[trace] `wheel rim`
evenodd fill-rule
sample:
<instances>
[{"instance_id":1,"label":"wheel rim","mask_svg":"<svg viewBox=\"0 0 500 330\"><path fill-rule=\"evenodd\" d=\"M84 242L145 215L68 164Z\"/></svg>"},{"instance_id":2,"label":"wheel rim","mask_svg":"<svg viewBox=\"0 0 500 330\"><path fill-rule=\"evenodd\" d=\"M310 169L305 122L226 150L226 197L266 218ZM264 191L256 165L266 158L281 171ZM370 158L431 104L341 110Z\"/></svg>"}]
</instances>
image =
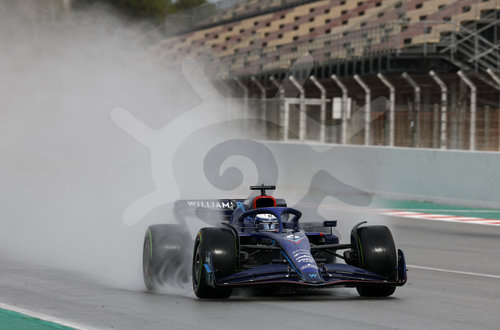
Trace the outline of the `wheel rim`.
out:
<instances>
[{"instance_id":1,"label":"wheel rim","mask_svg":"<svg viewBox=\"0 0 500 330\"><path fill-rule=\"evenodd\" d=\"M144 275L148 276L149 275L150 267L150 243L149 238L146 238L144 245L143 254L143 269Z\"/></svg>"},{"instance_id":2,"label":"wheel rim","mask_svg":"<svg viewBox=\"0 0 500 330\"><path fill-rule=\"evenodd\" d=\"M198 243L196 247L194 259L193 272L192 276L193 280L193 285L196 291L197 287L198 288L201 272L201 267L202 267L201 263L200 248L200 244Z\"/></svg>"}]
</instances>

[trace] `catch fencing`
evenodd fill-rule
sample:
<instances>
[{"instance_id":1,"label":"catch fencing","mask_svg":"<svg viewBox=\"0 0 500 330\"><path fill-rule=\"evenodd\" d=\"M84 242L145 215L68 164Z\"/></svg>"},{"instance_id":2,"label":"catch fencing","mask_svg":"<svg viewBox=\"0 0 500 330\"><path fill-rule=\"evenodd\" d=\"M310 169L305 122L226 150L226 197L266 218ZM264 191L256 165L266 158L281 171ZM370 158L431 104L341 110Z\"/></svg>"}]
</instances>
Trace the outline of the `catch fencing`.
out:
<instances>
[{"instance_id":1,"label":"catch fencing","mask_svg":"<svg viewBox=\"0 0 500 330\"><path fill-rule=\"evenodd\" d=\"M494 151L500 151L500 87L493 79L496 75L464 73L444 74L432 74L426 75L410 75L418 88L418 96L415 86L410 85L404 75L356 77L369 87L370 102L366 104L367 94L355 79L349 77L338 80L346 90L340 89L338 84L333 80L318 82L325 91L324 97L320 96L318 86L313 84L309 78L299 89L291 85L280 93L275 84L265 81L259 83L261 89L255 89L255 82L240 81L243 86L247 86L247 101L248 111L268 124L259 125L260 135L272 140L362 145ZM233 91L233 95L245 98L237 86ZM441 79L446 91L434 80L433 75ZM386 80L389 85L383 83L382 78ZM286 85L286 81L281 81L282 86Z\"/></svg>"}]
</instances>

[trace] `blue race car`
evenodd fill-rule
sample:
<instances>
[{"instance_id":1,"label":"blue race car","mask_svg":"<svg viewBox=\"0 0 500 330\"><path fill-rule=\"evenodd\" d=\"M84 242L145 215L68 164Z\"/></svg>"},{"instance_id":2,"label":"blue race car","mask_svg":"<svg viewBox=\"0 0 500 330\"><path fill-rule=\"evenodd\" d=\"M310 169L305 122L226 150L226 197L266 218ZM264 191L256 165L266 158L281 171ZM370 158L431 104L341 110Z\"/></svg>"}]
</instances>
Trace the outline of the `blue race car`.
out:
<instances>
[{"instance_id":1,"label":"blue race car","mask_svg":"<svg viewBox=\"0 0 500 330\"><path fill-rule=\"evenodd\" d=\"M267 195L265 190L273 190L275 186L251 186L250 190L261 190L260 196L243 200L187 201L187 205L196 208L196 216L205 219L219 218L220 226L202 228L195 239L191 273L194 292L198 298L229 298L234 287L266 286L279 287L310 287L319 288L335 286L355 287L361 296L384 297L392 295L396 287L404 285L407 279L405 259L402 251L396 249L392 235L387 226L363 226L366 222L359 223L351 230L350 244L339 244L339 238L333 232L332 227L336 226L336 221L325 221L321 223L300 223L301 211L287 207L285 201ZM145 236L143 265L145 283L148 289L155 289L171 273L172 265L183 274L179 278L186 280L188 273L186 267L181 267L181 260L186 257L187 243L191 239L179 230L179 225L154 225L149 228ZM214 209L223 209L221 219L221 212L213 212ZM338 263L336 259L343 259L344 263ZM156 226L164 226L162 230L158 230ZM155 249L160 252L153 257ZM167 230L175 233L166 235ZM155 234L157 243L153 246Z\"/></svg>"}]
</instances>

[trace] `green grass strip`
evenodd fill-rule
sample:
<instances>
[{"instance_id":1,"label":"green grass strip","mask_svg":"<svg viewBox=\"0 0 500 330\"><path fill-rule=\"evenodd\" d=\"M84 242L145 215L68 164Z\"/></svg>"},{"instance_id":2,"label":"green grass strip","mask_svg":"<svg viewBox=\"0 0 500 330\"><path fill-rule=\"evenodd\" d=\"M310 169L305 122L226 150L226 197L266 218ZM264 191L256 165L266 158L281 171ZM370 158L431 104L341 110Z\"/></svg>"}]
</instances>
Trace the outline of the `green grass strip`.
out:
<instances>
[{"instance_id":1,"label":"green grass strip","mask_svg":"<svg viewBox=\"0 0 500 330\"><path fill-rule=\"evenodd\" d=\"M4 309L0 309L0 329L3 330L51 330L55 329L70 330L75 329L70 327L47 321L43 320L16 312Z\"/></svg>"}]
</instances>

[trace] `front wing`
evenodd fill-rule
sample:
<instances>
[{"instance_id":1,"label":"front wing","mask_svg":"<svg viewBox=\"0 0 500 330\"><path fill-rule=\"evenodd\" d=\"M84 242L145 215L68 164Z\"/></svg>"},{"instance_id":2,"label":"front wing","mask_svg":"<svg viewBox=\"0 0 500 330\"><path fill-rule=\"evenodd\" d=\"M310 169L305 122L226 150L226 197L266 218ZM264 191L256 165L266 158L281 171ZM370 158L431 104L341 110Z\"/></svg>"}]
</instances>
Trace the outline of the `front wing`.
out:
<instances>
[{"instance_id":1,"label":"front wing","mask_svg":"<svg viewBox=\"0 0 500 330\"><path fill-rule=\"evenodd\" d=\"M216 273L208 263L204 265L210 278L211 282L214 286L222 286L241 287L259 285L285 285L315 287L346 286L355 286L359 284L388 285L401 286L405 284L407 280L407 270L404 255L402 251L398 249L398 279L395 281L388 281L385 277L358 267L350 265L337 263L326 264L321 268L319 272L323 282L317 283L306 282L293 268L285 264L272 264L259 266L246 270L221 278L216 278Z\"/></svg>"}]
</instances>

